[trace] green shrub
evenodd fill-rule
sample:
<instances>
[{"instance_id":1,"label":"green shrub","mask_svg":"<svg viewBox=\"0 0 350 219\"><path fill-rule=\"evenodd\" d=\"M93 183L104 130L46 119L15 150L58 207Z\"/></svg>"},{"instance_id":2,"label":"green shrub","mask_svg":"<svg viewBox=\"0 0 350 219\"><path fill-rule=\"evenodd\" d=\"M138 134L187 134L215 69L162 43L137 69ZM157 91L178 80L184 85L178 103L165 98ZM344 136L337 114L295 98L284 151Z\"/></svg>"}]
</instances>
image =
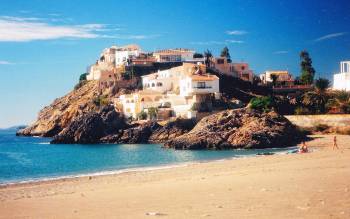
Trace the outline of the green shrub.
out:
<instances>
[{"instance_id":1,"label":"green shrub","mask_svg":"<svg viewBox=\"0 0 350 219\"><path fill-rule=\"evenodd\" d=\"M148 108L148 115L151 120L153 120L157 118L157 108L153 107L149 107L151 108Z\"/></svg>"},{"instance_id":2,"label":"green shrub","mask_svg":"<svg viewBox=\"0 0 350 219\"><path fill-rule=\"evenodd\" d=\"M103 95L100 95L94 98L93 99L93 103L97 106L104 106L109 104L109 100L107 96Z\"/></svg>"},{"instance_id":3,"label":"green shrub","mask_svg":"<svg viewBox=\"0 0 350 219\"><path fill-rule=\"evenodd\" d=\"M258 110L262 111L267 112L272 110L274 106L274 102L272 98L270 97L265 96L263 97L255 97L250 100L249 104L249 108Z\"/></svg>"},{"instance_id":4,"label":"green shrub","mask_svg":"<svg viewBox=\"0 0 350 219\"><path fill-rule=\"evenodd\" d=\"M141 120L146 120L147 118L147 113L143 111L141 111L137 116L138 119Z\"/></svg>"},{"instance_id":5,"label":"green shrub","mask_svg":"<svg viewBox=\"0 0 350 219\"><path fill-rule=\"evenodd\" d=\"M80 75L79 79L80 83L82 81L88 80L86 78L88 73L84 73Z\"/></svg>"}]
</instances>

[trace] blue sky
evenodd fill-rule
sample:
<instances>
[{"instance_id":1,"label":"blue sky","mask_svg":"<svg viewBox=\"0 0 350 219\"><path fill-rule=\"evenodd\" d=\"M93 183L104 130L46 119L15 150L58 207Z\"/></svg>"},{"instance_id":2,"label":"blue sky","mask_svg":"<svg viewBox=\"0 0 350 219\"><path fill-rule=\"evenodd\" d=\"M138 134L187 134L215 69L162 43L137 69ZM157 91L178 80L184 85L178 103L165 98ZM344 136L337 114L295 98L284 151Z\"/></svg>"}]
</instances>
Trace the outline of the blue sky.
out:
<instances>
[{"instance_id":1,"label":"blue sky","mask_svg":"<svg viewBox=\"0 0 350 219\"><path fill-rule=\"evenodd\" d=\"M118 45L137 43L145 50L151 51L162 48L186 47L202 52L208 48L217 56L224 45L228 46L233 60L249 62L256 75L268 69L289 69L296 77L299 73L299 52L306 48L312 56L317 75L331 79L334 72L338 71L339 60L350 60L350 1L346 0L330 1L326 0L262 1L239 0L223 1L157 1L153 0L137 1L87 1L58 0L54 1L34 0L13 1L2 0L0 7L0 89L2 96L0 107L0 128L21 124L27 124L35 120L38 112L42 107L49 104L56 98L70 91L76 83L80 74L84 72L87 66L95 61L102 49L114 44Z\"/></svg>"}]
</instances>

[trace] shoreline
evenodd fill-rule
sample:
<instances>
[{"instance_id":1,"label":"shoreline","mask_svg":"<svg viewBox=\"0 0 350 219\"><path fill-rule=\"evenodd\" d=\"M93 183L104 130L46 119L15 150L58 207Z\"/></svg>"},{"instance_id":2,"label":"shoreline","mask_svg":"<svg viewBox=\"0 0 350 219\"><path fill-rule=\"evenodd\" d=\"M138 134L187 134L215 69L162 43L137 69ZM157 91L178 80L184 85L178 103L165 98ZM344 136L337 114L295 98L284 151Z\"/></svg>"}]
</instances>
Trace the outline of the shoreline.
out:
<instances>
[{"instance_id":1,"label":"shoreline","mask_svg":"<svg viewBox=\"0 0 350 219\"><path fill-rule=\"evenodd\" d=\"M143 172L181 167L184 167L190 165L196 164L216 162L248 158L255 158L263 156L270 156L285 155L289 154L289 151L293 149L297 149L297 146L290 146L285 148L277 148L255 149L256 150L264 150L269 149L273 150L274 149L278 150L279 149L284 151L278 152L274 152L270 155L257 154L243 155L236 155L232 157L218 159L200 160L187 162L183 162L168 164L152 166L147 166L121 169L117 170L109 170L87 173L81 173L49 177L42 177L31 179L15 181L4 182L0 182L0 189L25 185L34 185L43 183L58 182L63 181L63 182L71 180L73 181L82 178L88 178L108 176L112 176L131 173L136 172ZM238 150L246 150L244 149L235 149ZM43 144L42 142L38 144ZM46 144L46 142L43 143Z\"/></svg>"},{"instance_id":2,"label":"shoreline","mask_svg":"<svg viewBox=\"0 0 350 219\"><path fill-rule=\"evenodd\" d=\"M289 154L278 156L267 156L247 157L243 159L230 159L190 164L172 168L130 172L112 175L102 175L90 178L84 177L65 180L51 181L17 185L0 188L0 218L121 218L150 218L150 216L163 216L167 218L200 218L204 217L219 218L350 218L350 147L350 136L338 136L339 150L332 150L331 144L333 135L310 136L314 139L306 143L313 152L302 154Z\"/></svg>"}]
</instances>

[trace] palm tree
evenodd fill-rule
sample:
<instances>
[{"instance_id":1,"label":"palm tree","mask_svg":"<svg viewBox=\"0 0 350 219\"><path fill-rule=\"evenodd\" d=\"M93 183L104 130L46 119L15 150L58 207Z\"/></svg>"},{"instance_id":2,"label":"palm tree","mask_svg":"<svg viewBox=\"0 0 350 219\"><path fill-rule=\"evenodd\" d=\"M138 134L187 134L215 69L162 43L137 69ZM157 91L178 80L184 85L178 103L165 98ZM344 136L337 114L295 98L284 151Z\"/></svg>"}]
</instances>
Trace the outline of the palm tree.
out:
<instances>
[{"instance_id":1,"label":"palm tree","mask_svg":"<svg viewBox=\"0 0 350 219\"><path fill-rule=\"evenodd\" d=\"M213 56L210 50L207 49L204 53L205 59L206 68L207 66L209 69L210 65L210 61L212 60L210 60Z\"/></svg>"},{"instance_id":2,"label":"palm tree","mask_svg":"<svg viewBox=\"0 0 350 219\"><path fill-rule=\"evenodd\" d=\"M328 79L320 78L315 81L315 85L314 90L308 92L303 95L303 98L302 103L310 108L311 111L318 113L325 113L326 109L326 104L329 98L329 96L327 92L328 87L330 86L330 82Z\"/></svg>"}]
</instances>

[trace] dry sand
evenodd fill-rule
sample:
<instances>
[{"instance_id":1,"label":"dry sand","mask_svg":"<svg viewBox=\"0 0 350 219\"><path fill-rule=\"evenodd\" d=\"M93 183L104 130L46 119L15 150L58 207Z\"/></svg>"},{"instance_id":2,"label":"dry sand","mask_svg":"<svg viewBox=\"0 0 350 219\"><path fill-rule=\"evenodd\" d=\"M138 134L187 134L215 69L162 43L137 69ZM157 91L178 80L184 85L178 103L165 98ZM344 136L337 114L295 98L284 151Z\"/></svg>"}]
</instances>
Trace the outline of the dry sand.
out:
<instances>
[{"instance_id":1,"label":"dry sand","mask_svg":"<svg viewBox=\"0 0 350 219\"><path fill-rule=\"evenodd\" d=\"M306 154L297 154L264 156L196 164L168 169L134 172L105 176L79 178L9 186L0 189L0 218L158 218L295 218L350 218L350 136L338 136L340 150L333 150L329 147L332 143L333 136L313 136L314 140L308 143L314 152Z\"/></svg>"}]
</instances>

